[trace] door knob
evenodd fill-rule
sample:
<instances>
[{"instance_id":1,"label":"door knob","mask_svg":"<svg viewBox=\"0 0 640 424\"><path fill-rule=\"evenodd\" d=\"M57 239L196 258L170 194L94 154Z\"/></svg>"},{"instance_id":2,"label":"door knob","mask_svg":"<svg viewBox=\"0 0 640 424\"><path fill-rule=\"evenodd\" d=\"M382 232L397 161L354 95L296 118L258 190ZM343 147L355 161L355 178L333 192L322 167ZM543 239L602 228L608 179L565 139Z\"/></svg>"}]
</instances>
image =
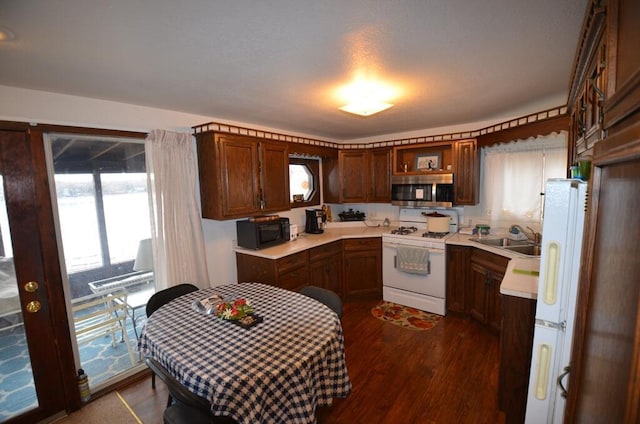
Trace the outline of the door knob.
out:
<instances>
[{"instance_id":1,"label":"door knob","mask_svg":"<svg viewBox=\"0 0 640 424\"><path fill-rule=\"evenodd\" d=\"M37 282L33 281L28 281L24 286L25 291L32 293L36 291L39 287L39 285Z\"/></svg>"},{"instance_id":2,"label":"door knob","mask_svg":"<svg viewBox=\"0 0 640 424\"><path fill-rule=\"evenodd\" d=\"M30 313L34 313L38 312L41 308L41 303L38 301L30 301L26 306L27 311Z\"/></svg>"}]
</instances>

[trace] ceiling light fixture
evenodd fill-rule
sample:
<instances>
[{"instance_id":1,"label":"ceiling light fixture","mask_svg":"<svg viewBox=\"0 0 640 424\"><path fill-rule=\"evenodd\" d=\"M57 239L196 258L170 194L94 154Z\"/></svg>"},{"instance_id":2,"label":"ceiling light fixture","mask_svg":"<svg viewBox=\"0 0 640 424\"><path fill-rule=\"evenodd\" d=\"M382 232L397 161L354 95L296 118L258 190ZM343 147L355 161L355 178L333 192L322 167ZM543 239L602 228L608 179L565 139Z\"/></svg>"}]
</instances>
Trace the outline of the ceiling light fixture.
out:
<instances>
[{"instance_id":1,"label":"ceiling light fixture","mask_svg":"<svg viewBox=\"0 0 640 424\"><path fill-rule=\"evenodd\" d=\"M382 83L371 80L363 80L359 79L341 88L339 95L347 104L338 108L343 111L363 116L370 116L390 108L394 105L388 101L395 97L396 94L394 89Z\"/></svg>"},{"instance_id":2,"label":"ceiling light fixture","mask_svg":"<svg viewBox=\"0 0 640 424\"><path fill-rule=\"evenodd\" d=\"M0 26L0 42L5 41L10 41L14 39L15 39L15 35L12 31L7 28L3 26Z\"/></svg>"},{"instance_id":3,"label":"ceiling light fixture","mask_svg":"<svg viewBox=\"0 0 640 424\"><path fill-rule=\"evenodd\" d=\"M356 101L345 105L340 107L339 109L347 112L363 116L370 116L374 114L378 113L389 108L393 106L393 104L364 99L365 100Z\"/></svg>"}]
</instances>

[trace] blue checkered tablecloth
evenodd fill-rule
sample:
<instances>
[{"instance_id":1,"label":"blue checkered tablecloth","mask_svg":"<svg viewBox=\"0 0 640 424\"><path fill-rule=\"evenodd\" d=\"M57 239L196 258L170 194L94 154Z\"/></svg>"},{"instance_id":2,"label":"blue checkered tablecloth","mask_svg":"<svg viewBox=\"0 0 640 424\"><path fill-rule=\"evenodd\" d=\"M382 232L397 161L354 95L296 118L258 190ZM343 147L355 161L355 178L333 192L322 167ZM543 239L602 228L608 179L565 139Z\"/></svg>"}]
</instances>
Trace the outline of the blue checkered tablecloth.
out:
<instances>
[{"instance_id":1,"label":"blue checkered tablecloth","mask_svg":"<svg viewBox=\"0 0 640 424\"><path fill-rule=\"evenodd\" d=\"M153 357L161 363L180 381L193 392L211 400L213 414L230 416L239 423L316 423L315 410L317 405L330 406L333 398L346 397L352 390L346 367L342 327L337 315L324 305L299 293L259 283L241 283L200 290L175 299L154 312L145 324L139 342L139 348L143 355ZM247 329L209 315L196 312L192 307L192 302L218 293L226 298L246 298L254 306L256 315L263 317L264 322Z\"/></svg>"}]
</instances>

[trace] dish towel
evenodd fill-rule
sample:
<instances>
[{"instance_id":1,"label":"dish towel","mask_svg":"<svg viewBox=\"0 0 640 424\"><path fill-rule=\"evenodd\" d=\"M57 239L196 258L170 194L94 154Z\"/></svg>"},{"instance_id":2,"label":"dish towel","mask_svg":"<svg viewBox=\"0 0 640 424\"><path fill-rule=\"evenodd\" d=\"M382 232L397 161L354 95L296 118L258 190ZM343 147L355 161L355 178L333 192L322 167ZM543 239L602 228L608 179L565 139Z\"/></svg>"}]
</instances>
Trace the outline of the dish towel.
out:
<instances>
[{"instance_id":1,"label":"dish towel","mask_svg":"<svg viewBox=\"0 0 640 424\"><path fill-rule=\"evenodd\" d=\"M397 269L403 272L424 275L429 275L429 250L425 248L402 246L396 246L397 253L396 260L397 260L396 265Z\"/></svg>"}]
</instances>

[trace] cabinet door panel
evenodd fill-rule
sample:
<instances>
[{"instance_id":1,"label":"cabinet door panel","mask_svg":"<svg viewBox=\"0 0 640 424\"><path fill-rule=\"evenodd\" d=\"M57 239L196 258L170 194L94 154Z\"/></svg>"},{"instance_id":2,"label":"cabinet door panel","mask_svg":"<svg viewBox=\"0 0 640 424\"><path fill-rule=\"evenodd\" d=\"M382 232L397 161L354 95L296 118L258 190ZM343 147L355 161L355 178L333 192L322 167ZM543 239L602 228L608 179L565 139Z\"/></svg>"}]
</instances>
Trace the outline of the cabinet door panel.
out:
<instances>
[{"instance_id":1,"label":"cabinet door panel","mask_svg":"<svg viewBox=\"0 0 640 424\"><path fill-rule=\"evenodd\" d=\"M486 312L487 308L487 270L484 268L472 262L471 267L471 273L468 302L469 314L475 319L483 323L487 322Z\"/></svg>"},{"instance_id":2,"label":"cabinet door panel","mask_svg":"<svg viewBox=\"0 0 640 424\"><path fill-rule=\"evenodd\" d=\"M474 205L478 203L479 180L479 173L478 156L476 140L464 140L455 142L453 146L454 153L455 173L455 186L454 193L456 205Z\"/></svg>"},{"instance_id":3,"label":"cabinet door panel","mask_svg":"<svg viewBox=\"0 0 640 424\"><path fill-rule=\"evenodd\" d=\"M342 289L342 259L341 254L337 254L330 257L326 259L325 264L324 273L325 271L325 281L323 287L333 291L342 297L343 296Z\"/></svg>"},{"instance_id":4,"label":"cabinet door panel","mask_svg":"<svg viewBox=\"0 0 640 424\"><path fill-rule=\"evenodd\" d=\"M499 408L505 412L506 422L524 422L527 399L533 342L536 304L536 300L503 295L501 301L504 320L500 335L500 347L499 396Z\"/></svg>"},{"instance_id":5,"label":"cabinet door panel","mask_svg":"<svg viewBox=\"0 0 640 424\"><path fill-rule=\"evenodd\" d=\"M236 253L237 279L238 283L247 282L262 282L267 284L276 285L277 277L277 271L275 261L251 255Z\"/></svg>"},{"instance_id":6,"label":"cabinet door panel","mask_svg":"<svg viewBox=\"0 0 640 424\"><path fill-rule=\"evenodd\" d=\"M263 212L272 212L286 210L290 209L289 183L288 150L285 143L273 143L261 142L261 181L262 195L264 203Z\"/></svg>"},{"instance_id":7,"label":"cabinet door panel","mask_svg":"<svg viewBox=\"0 0 640 424\"><path fill-rule=\"evenodd\" d=\"M387 203L391 202L391 186L390 182L392 149L377 149L369 152L370 160L370 194L368 200L370 202L380 202Z\"/></svg>"},{"instance_id":8,"label":"cabinet door panel","mask_svg":"<svg viewBox=\"0 0 640 424\"><path fill-rule=\"evenodd\" d=\"M240 218L253 215L290 209L288 162L288 144L283 142L265 140L255 137L209 132L196 134L198 154L198 162L202 212L203 217L213 219L223 219Z\"/></svg>"},{"instance_id":9,"label":"cabinet door panel","mask_svg":"<svg viewBox=\"0 0 640 424\"><path fill-rule=\"evenodd\" d=\"M288 271L279 275L279 282L278 286L285 289L295 291L299 291L299 289L309 284L309 279L308 266L303 267Z\"/></svg>"},{"instance_id":10,"label":"cabinet door panel","mask_svg":"<svg viewBox=\"0 0 640 424\"><path fill-rule=\"evenodd\" d=\"M325 269L325 261L318 261L310 264L309 269L309 279L310 285L321 287L325 287L325 276L326 278Z\"/></svg>"},{"instance_id":11,"label":"cabinet door panel","mask_svg":"<svg viewBox=\"0 0 640 424\"><path fill-rule=\"evenodd\" d=\"M368 190L368 180L367 153L364 149L361 151L339 151L339 165L341 177L341 201L347 203L366 202Z\"/></svg>"},{"instance_id":12,"label":"cabinet door panel","mask_svg":"<svg viewBox=\"0 0 640 424\"><path fill-rule=\"evenodd\" d=\"M446 293L447 311L459 313L463 314L466 313L467 307L466 297L469 263L470 247L447 245L447 282Z\"/></svg>"},{"instance_id":13,"label":"cabinet door panel","mask_svg":"<svg viewBox=\"0 0 640 424\"><path fill-rule=\"evenodd\" d=\"M489 286L487 292L488 297L487 318L487 322L491 330L496 333L499 333L501 329L502 319L502 297L500 293L500 285L504 275L496 275L492 274L489 281Z\"/></svg>"},{"instance_id":14,"label":"cabinet door panel","mask_svg":"<svg viewBox=\"0 0 640 424\"><path fill-rule=\"evenodd\" d=\"M325 288L333 291L337 294L342 297L342 262L341 253L338 253L314 262L310 262L310 277L309 275L310 284L316 286Z\"/></svg>"},{"instance_id":15,"label":"cabinet door panel","mask_svg":"<svg viewBox=\"0 0 640 424\"><path fill-rule=\"evenodd\" d=\"M359 239L344 240L343 287L345 298L360 296L373 296L380 297L382 292L382 247L380 238L363 238Z\"/></svg>"},{"instance_id":16,"label":"cabinet door panel","mask_svg":"<svg viewBox=\"0 0 640 424\"><path fill-rule=\"evenodd\" d=\"M248 215L258 210L259 192L259 182L258 173L259 169L258 146L255 142L225 138L221 138L219 145L221 160L222 196L223 212L224 216L237 216Z\"/></svg>"}]
</instances>

